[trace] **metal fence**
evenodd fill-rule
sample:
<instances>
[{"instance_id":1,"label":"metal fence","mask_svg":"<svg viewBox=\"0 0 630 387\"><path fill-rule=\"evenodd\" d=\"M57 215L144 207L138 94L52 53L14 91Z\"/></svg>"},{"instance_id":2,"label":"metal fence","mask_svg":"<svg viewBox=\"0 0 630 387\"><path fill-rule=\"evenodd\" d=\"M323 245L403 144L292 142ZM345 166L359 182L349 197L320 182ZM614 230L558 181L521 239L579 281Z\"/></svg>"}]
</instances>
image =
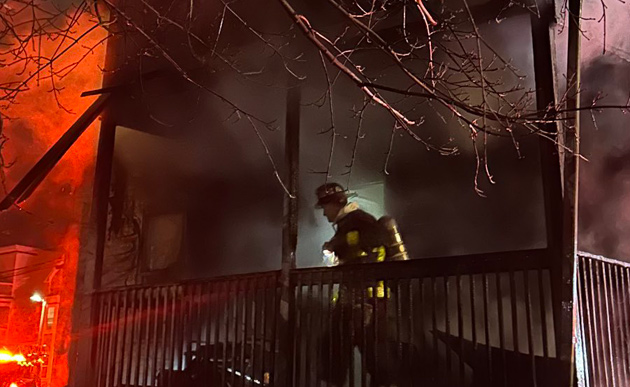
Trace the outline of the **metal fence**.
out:
<instances>
[{"instance_id":1,"label":"metal fence","mask_svg":"<svg viewBox=\"0 0 630 387\"><path fill-rule=\"evenodd\" d=\"M96 361L96 386L103 387L222 385L266 385L274 363L275 326L277 291L277 272L254 275L247 275L167 286L144 286L107 291L97 295L98 309L94 354Z\"/></svg>"},{"instance_id":2,"label":"metal fence","mask_svg":"<svg viewBox=\"0 0 630 387\"><path fill-rule=\"evenodd\" d=\"M578 332L577 358L576 363L579 380L582 386L630 386L630 264L586 253L580 253L577 262Z\"/></svg>"},{"instance_id":3,"label":"metal fence","mask_svg":"<svg viewBox=\"0 0 630 387\"><path fill-rule=\"evenodd\" d=\"M293 277L296 297L292 336L293 362L291 386L320 386L323 379L335 385L366 386L375 385L422 386L553 386L556 367L550 275L543 255L534 252L520 254L496 254L473 257L443 258L339 268L333 271L324 269L299 270Z\"/></svg>"},{"instance_id":4,"label":"metal fence","mask_svg":"<svg viewBox=\"0 0 630 387\"><path fill-rule=\"evenodd\" d=\"M289 326L278 325L279 273L232 277L177 285L128 288L99 293L94 354L98 387L163 386L252 386L256 385L327 386L427 385L434 386L552 386L557 365L551 293L550 261L542 251L525 252L380 263L367 265L295 270L290 277ZM276 365L279 358L286 360L282 372Z\"/></svg>"}]
</instances>

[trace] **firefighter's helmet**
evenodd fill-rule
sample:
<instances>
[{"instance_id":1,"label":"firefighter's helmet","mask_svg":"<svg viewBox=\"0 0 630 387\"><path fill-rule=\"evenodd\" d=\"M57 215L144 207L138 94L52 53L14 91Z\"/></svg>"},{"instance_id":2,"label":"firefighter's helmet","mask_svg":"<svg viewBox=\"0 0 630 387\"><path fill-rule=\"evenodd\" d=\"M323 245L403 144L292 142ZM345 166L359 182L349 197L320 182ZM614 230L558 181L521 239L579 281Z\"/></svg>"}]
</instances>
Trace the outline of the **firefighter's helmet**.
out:
<instances>
[{"instance_id":1,"label":"firefighter's helmet","mask_svg":"<svg viewBox=\"0 0 630 387\"><path fill-rule=\"evenodd\" d=\"M347 191L338 183L327 183L318 187L315 192L317 197L317 202L315 206L316 208L320 208L324 205L332 202L343 204L347 203L348 197Z\"/></svg>"}]
</instances>

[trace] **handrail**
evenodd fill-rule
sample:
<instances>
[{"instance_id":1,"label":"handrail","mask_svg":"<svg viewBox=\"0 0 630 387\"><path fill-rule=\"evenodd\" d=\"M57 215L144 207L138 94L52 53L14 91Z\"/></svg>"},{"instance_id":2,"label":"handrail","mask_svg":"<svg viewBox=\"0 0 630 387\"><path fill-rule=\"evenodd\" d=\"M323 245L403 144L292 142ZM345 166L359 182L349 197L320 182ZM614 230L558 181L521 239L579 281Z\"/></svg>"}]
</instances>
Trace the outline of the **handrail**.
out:
<instances>
[{"instance_id":1,"label":"handrail","mask_svg":"<svg viewBox=\"0 0 630 387\"><path fill-rule=\"evenodd\" d=\"M176 286L184 286L205 284L213 282L238 281L242 281L244 282L248 280L260 278L267 278L271 276L279 276L280 270L270 271L249 273L217 276L206 278L198 278L174 282L155 284L141 284L111 287L112 288L106 288L93 292L92 295L104 294L123 291L136 290L155 288L164 288Z\"/></svg>"},{"instance_id":2,"label":"handrail","mask_svg":"<svg viewBox=\"0 0 630 387\"><path fill-rule=\"evenodd\" d=\"M368 275L373 274L386 277L406 278L411 276L415 278L420 274L424 276L439 276L465 274L476 274L492 272L503 272L513 270L540 269L546 269L550 267L551 261L546 249L514 251L446 257L414 259L406 261L384 262L354 265L347 265L330 268L326 267L304 268L292 271L296 275L313 273L342 272L351 272L359 270Z\"/></svg>"},{"instance_id":3,"label":"handrail","mask_svg":"<svg viewBox=\"0 0 630 387\"><path fill-rule=\"evenodd\" d=\"M630 268L630 263L628 262L595 254L582 251L579 251L577 255L581 257L598 260L604 262L616 265L619 265L628 268Z\"/></svg>"},{"instance_id":4,"label":"handrail","mask_svg":"<svg viewBox=\"0 0 630 387\"><path fill-rule=\"evenodd\" d=\"M382 279L397 278L415 278L419 275L426 276L467 275L494 272L506 272L512 270L521 270L548 269L551 263L547 249L533 249L529 250L486 253L457 256L414 259L406 261L386 262L330 267L317 267L294 269L291 275L347 273L359 270L367 277L377 276ZM255 273L250 273L227 275L205 278L199 278L182 281L159 284L143 284L127 286L120 286L99 290L93 294L101 294L125 290L198 284L218 281L235 280L247 280L258 277L279 276L280 270Z\"/></svg>"}]
</instances>

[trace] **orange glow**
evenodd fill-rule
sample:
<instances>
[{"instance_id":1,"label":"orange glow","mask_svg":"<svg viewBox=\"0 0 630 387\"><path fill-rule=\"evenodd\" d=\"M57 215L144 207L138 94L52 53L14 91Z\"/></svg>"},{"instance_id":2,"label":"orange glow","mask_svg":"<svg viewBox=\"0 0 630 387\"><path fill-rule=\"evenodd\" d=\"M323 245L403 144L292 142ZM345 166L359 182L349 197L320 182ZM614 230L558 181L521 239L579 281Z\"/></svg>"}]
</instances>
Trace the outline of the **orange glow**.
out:
<instances>
[{"instance_id":1,"label":"orange glow","mask_svg":"<svg viewBox=\"0 0 630 387\"><path fill-rule=\"evenodd\" d=\"M56 86L64 88L56 98L49 85L42 83L38 88L35 84L28 90L20 93L16 103L9 107L7 114L11 119L6 123L10 141L4 152L7 159L11 160L16 158L21 161L20 170L24 170L28 163L29 168L56 142L78 117L95 99L95 97L80 97L82 91L99 88L102 81L102 74L99 69L104 60L104 50L102 46L89 55ZM69 184L75 190L82 185L87 166L92 164L94 157L98 122L95 122L79 139L54 169L48 178L48 183L63 185ZM72 49L56 62L58 67L64 67L73 63L78 55L84 54L85 48L79 46L76 50ZM104 36L105 32L97 29L82 40L87 47L99 42ZM29 142L17 143L25 130L30 132ZM15 183L21 176L14 176L12 168L7 171L11 182ZM57 43L52 41L50 45L51 55L56 49ZM85 28L89 26L90 21L86 20ZM11 128L21 131L23 133L16 133ZM70 109L70 113L62 109Z\"/></svg>"},{"instance_id":2,"label":"orange glow","mask_svg":"<svg viewBox=\"0 0 630 387\"><path fill-rule=\"evenodd\" d=\"M14 354L9 351L5 350L0 350L0 363L15 363L22 364L26 362L26 358L21 354Z\"/></svg>"},{"instance_id":3,"label":"orange glow","mask_svg":"<svg viewBox=\"0 0 630 387\"><path fill-rule=\"evenodd\" d=\"M10 386L11 387L20 387L15 383L11 383Z\"/></svg>"},{"instance_id":4,"label":"orange glow","mask_svg":"<svg viewBox=\"0 0 630 387\"><path fill-rule=\"evenodd\" d=\"M71 339L71 320L79 252L80 225L91 196L91 179L95 158L99 123L97 119L84 133L26 202L21 204L25 212L15 208L8 210L17 212L21 217L33 217L35 224L44 224L36 232L41 233L35 239L43 241L41 247L56 250L63 261L63 265L51 284L43 284L42 295L47 299L51 296L58 296L56 329L43 338L53 362L50 387L64 387L68 381L68 351ZM106 30L97 27L53 63L56 71L70 67L83 57L80 64L60 78L55 78L55 86L61 91L54 95L49 73L43 72L39 85L35 78L29 82L27 90L22 91L3 114L10 119L4 119L4 132L10 140L3 148L4 160L16 160L16 164L5 171L7 175L7 188L11 189L37 161L65 132L97 97L80 98L81 92L101 87L105 48ZM28 341L32 343L38 334L37 328L30 325L22 330L9 327L6 340L12 342ZM60 39L53 40L44 38L41 49L43 57L52 57L74 40L70 38L60 50ZM79 37L84 32L94 26L95 20L85 13L71 32L71 38ZM39 322L40 304L33 306L32 315L19 316L18 320ZM3 350L0 354L0 363L5 359L17 359L17 356ZM0 83L16 77L4 70L0 75ZM25 330L29 332L30 337L19 336ZM25 72L37 70L32 64Z\"/></svg>"}]
</instances>

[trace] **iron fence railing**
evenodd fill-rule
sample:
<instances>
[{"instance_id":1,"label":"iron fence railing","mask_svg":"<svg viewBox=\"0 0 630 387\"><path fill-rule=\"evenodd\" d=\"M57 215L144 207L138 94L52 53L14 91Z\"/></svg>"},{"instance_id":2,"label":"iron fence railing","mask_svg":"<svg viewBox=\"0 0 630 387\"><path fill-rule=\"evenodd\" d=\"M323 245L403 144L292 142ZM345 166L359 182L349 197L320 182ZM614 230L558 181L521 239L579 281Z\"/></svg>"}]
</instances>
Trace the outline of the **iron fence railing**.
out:
<instances>
[{"instance_id":1,"label":"iron fence railing","mask_svg":"<svg viewBox=\"0 0 630 387\"><path fill-rule=\"evenodd\" d=\"M578 318L577 355L576 363L579 380L582 386L630 386L630 264L586 253L579 253L577 264L577 278L576 283L578 302L577 314Z\"/></svg>"},{"instance_id":2,"label":"iron fence railing","mask_svg":"<svg viewBox=\"0 0 630 387\"><path fill-rule=\"evenodd\" d=\"M161 386L231 385L262 385L267 383L274 360L275 327L278 273L255 274L166 286L145 286L106 291L96 295L99 307L96 328L94 355L96 362L96 387Z\"/></svg>"},{"instance_id":3,"label":"iron fence railing","mask_svg":"<svg viewBox=\"0 0 630 387\"><path fill-rule=\"evenodd\" d=\"M554 386L554 372L557 368L551 294L550 274L542 254L496 254L479 257L444 258L338 268L334 271L323 269L298 270L293 277L296 298L292 337L292 386L319 386L323 379L335 385L366 386L388 385L407 386Z\"/></svg>"},{"instance_id":4,"label":"iron fence railing","mask_svg":"<svg viewBox=\"0 0 630 387\"><path fill-rule=\"evenodd\" d=\"M326 385L373 386L381 385L416 386L553 386L554 372L557 368L549 261L543 250L450 258L440 258L339 267L294 270L291 275L288 324L279 324L279 272L240 276L165 286L146 286L105 291L97 294L94 351L96 383L97 387L166 386L224 386L285 385L305 387ZM277 359L283 359L283 369L276 367Z\"/></svg>"}]
</instances>

